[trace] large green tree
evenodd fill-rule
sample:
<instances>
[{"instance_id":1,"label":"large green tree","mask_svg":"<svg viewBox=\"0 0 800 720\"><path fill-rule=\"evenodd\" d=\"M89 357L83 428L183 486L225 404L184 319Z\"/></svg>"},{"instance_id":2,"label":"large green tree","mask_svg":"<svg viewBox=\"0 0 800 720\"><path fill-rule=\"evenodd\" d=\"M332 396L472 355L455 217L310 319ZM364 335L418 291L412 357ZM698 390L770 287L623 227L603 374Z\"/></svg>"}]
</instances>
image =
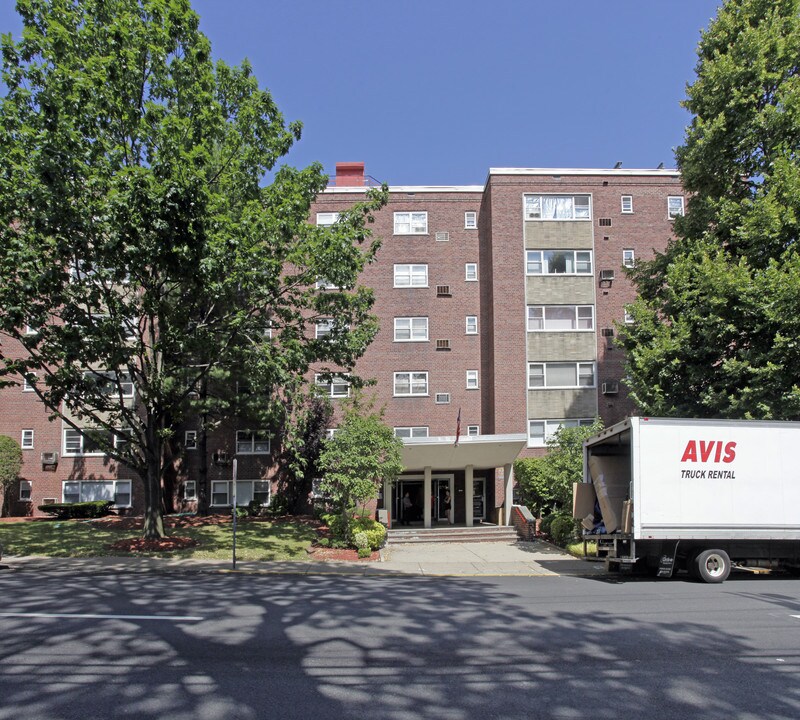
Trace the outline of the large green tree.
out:
<instances>
[{"instance_id":1,"label":"large green tree","mask_svg":"<svg viewBox=\"0 0 800 720\"><path fill-rule=\"evenodd\" d=\"M675 238L655 261L639 264L632 274L641 296L631 308L635 323L624 328L621 341L627 352L628 386L643 413L665 415L798 419L800 415L800 252L797 233L800 226L800 2L796 0L727 0L700 40L695 80L687 89L686 107L693 115L683 146L677 149L677 160L688 197L687 215L675 221Z\"/></svg>"},{"instance_id":2,"label":"large green tree","mask_svg":"<svg viewBox=\"0 0 800 720\"><path fill-rule=\"evenodd\" d=\"M19 444L11 438L4 435L0 435L0 518L4 513L5 507L7 503L7 496L9 490L19 477L22 460L22 451Z\"/></svg>"},{"instance_id":3,"label":"large green tree","mask_svg":"<svg viewBox=\"0 0 800 720\"><path fill-rule=\"evenodd\" d=\"M21 41L2 36L4 96L0 105L0 325L0 381L20 383L25 377L48 409L74 429L95 428L90 436L111 458L135 470L144 480L146 537L163 535L162 484L166 465L165 446L175 424L199 408L213 372L245 383L279 414L288 393L302 392L309 364L349 369L375 334L371 290L358 286L358 275L378 250L365 224L385 201L385 190L370 194L330 228L307 224L311 203L328 181L318 164L302 170L274 166L300 136L300 124L285 122L268 91L260 89L248 63L235 67L212 61L210 47L187 0L17 0L24 27ZM334 316L338 329L321 340L311 339L307 324ZM315 282L324 276L336 289L318 289ZM273 171L272 184L263 184L267 172Z\"/></svg>"}]
</instances>

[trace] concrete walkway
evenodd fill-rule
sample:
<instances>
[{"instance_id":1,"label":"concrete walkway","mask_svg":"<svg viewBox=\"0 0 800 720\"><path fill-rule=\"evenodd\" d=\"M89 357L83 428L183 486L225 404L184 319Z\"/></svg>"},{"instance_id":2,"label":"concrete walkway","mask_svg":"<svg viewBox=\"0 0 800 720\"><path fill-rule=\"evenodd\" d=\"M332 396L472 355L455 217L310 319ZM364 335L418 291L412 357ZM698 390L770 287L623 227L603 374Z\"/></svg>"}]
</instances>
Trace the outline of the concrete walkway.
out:
<instances>
[{"instance_id":1,"label":"concrete walkway","mask_svg":"<svg viewBox=\"0 0 800 720\"><path fill-rule=\"evenodd\" d=\"M173 574L192 573L290 574L299 575L418 576L456 577L481 576L595 576L604 573L603 564L577 559L544 542L535 541L509 544L493 542L477 543L425 543L391 546L383 550L380 562L306 561L238 561L234 571L230 560L204 560L125 557L70 558L26 557L6 556L0 563L0 572L22 572L39 571L69 573L148 573L157 572Z\"/></svg>"}]
</instances>

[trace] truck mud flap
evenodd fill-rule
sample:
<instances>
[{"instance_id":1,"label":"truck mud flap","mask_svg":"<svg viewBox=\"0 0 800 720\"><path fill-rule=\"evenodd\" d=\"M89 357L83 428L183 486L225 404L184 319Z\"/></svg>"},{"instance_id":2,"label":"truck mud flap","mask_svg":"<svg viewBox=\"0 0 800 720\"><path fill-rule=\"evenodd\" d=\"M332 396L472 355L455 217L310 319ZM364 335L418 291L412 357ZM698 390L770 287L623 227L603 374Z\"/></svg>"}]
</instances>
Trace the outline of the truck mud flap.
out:
<instances>
[{"instance_id":1,"label":"truck mud flap","mask_svg":"<svg viewBox=\"0 0 800 720\"><path fill-rule=\"evenodd\" d=\"M668 578L672 577L675 567L675 561L679 540L672 543L665 543L662 548L659 558L658 568L656 576L660 578Z\"/></svg>"}]
</instances>

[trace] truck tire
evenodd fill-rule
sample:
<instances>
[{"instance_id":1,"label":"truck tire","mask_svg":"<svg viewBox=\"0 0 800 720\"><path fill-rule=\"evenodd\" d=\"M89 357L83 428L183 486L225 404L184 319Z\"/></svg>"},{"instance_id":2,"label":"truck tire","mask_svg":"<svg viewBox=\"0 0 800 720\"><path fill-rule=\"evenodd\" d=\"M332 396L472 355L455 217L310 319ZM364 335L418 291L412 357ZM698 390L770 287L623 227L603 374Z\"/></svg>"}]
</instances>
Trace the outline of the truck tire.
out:
<instances>
[{"instance_id":1,"label":"truck tire","mask_svg":"<svg viewBox=\"0 0 800 720\"><path fill-rule=\"evenodd\" d=\"M706 583L721 583L729 576L731 568L731 562L729 556L725 551L717 549L707 549L698 553L694 561L694 565L697 578Z\"/></svg>"}]
</instances>

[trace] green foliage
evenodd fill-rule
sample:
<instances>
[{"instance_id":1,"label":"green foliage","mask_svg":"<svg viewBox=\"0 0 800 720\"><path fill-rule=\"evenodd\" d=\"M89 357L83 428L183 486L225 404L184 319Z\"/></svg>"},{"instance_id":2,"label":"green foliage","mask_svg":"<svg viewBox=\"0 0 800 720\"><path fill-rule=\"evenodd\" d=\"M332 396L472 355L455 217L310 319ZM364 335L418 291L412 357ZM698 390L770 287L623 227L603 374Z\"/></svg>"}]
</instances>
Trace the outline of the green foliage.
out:
<instances>
[{"instance_id":1,"label":"green foliage","mask_svg":"<svg viewBox=\"0 0 800 720\"><path fill-rule=\"evenodd\" d=\"M359 547L357 551L359 558L370 558L372 550L368 547Z\"/></svg>"},{"instance_id":2,"label":"green foliage","mask_svg":"<svg viewBox=\"0 0 800 720\"><path fill-rule=\"evenodd\" d=\"M322 490L330 494L344 525L348 525L351 518L350 507L358 503L363 504L377 497L378 488L386 481L393 482L402 471L401 455L402 441L395 437L392 429L383 423L381 414L372 410L371 404L364 404L358 392L344 410L344 417L335 436L326 443L320 458L320 467L324 474L321 483Z\"/></svg>"},{"instance_id":3,"label":"green foliage","mask_svg":"<svg viewBox=\"0 0 800 720\"><path fill-rule=\"evenodd\" d=\"M688 87L685 107L694 115L683 146L676 151L685 189L690 193L686 217L675 220L675 237L664 254L629 271L641 297L630 307L635 323L620 328L620 340L626 352L628 386L642 413L667 416L800 419L800 389L796 369L800 364L800 269L800 155L796 152L800 130L800 0L727 0L699 43L696 81Z\"/></svg>"},{"instance_id":4,"label":"green foliage","mask_svg":"<svg viewBox=\"0 0 800 720\"><path fill-rule=\"evenodd\" d=\"M366 532L361 531L357 531L353 533L353 540L355 547L359 550L365 549L369 550L369 539Z\"/></svg>"},{"instance_id":5,"label":"green foliage","mask_svg":"<svg viewBox=\"0 0 800 720\"><path fill-rule=\"evenodd\" d=\"M544 456L520 459L514 462L514 470L523 503L529 507L534 514L545 514L553 510L557 511L571 509L572 499L572 483L581 481L583 470L583 441L600 431L603 426L601 420L597 419L591 426L561 427L548 442L548 454Z\"/></svg>"},{"instance_id":6,"label":"green foliage","mask_svg":"<svg viewBox=\"0 0 800 720\"><path fill-rule=\"evenodd\" d=\"M575 539L576 535L576 522L572 517L564 515L556 515L553 519L550 525L549 533L556 544L563 546Z\"/></svg>"},{"instance_id":7,"label":"green foliage","mask_svg":"<svg viewBox=\"0 0 800 720\"><path fill-rule=\"evenodd\" d=\"M354 538L356 547L361 547L358 543L358 536L364 535L367 547L376 550L383 546L387 535L387 530L382 524L370 518L360 518L352 521L350 526L350 530Z\"/></svg>"},{"instance_id":8,"label":"green foliage","mask_svg":"<svg viewBox=\"0 0 800 720\"><path fill-rule=\"evenodd\" d=\"M17 480L20 471L22 459L22 452L18 443L10 437L4 435L0 435L0 492L6 489Z\"/></svg>"},{"instance_id":9,"label":"green foliage","mask_svg":"<svg viewBox=\"0 0 800 720\"><path fill-rule=\"evenodd\" d=\"M90 502L66 503L60 503L40 505L39 510L48 514L55 515L57 519L99 518L110 514L113 501L88 501Z\"/></svg>"},{"instance_id":10,"label":"green foliage","mask_svg":"<svg viewBox=\"0 0 800 720\"><path fill-rule=\"evenodd\" d=\"M281 493L276 493L271 497L268 509L270 514L274 517L278 517L286 515L289 511L289 500L285 494Z\"/></svg>"},{"instance_id":11,"label":"green foliage","mask_svg":"<svg viewBox=\"0 0 800 720\"><path fill-rule=\"evenodd\" d=\"M326 537L323 537L318 540L318 544L322 547L326 547L324 548L330 547L331 543L330 539Z\"/></svg>"},{"instance_id":12,"label":"green foliage","mask_svg":"<svg viewBox=\"0 0 800 720\"><path fill-rule=\"evenodd\" d=\"M2 37L4 95L0 107L0 154L3 158L0 209L0 333L17 341L0 344L0 382L20 383L27 376L44 406L70 426L104 429L102 449L145 479L145 536L163 535L161 488L169 458L163 447L175 424L194 414L220 421L235 414L252 413L255 428L276 427L287 419L311 363L349 370L377 332L372 291L357 284L360 274L380 245L369 237L370 214L386 202L386 189L371 192L329 228L307 224L311 203L328 182L318 163L302 170L281 166L266 186L262 180L300 137L300 123L286 123L268 91L260 89L248 63L235 67L211 60L211 49L187 0L17 0L24 27L21 41ZM306 330L319 318L337 318L333 332L320 340ZM252 401L240 398L230 388L236 380L251 389ZM324 276L340 290L318 290L315 283ZM113 443L124 427L126 444ZM128 397L131 379L135 385L135 402ZM25 335L26 323L39 330Z\"/></svg>"}]
</instances>

